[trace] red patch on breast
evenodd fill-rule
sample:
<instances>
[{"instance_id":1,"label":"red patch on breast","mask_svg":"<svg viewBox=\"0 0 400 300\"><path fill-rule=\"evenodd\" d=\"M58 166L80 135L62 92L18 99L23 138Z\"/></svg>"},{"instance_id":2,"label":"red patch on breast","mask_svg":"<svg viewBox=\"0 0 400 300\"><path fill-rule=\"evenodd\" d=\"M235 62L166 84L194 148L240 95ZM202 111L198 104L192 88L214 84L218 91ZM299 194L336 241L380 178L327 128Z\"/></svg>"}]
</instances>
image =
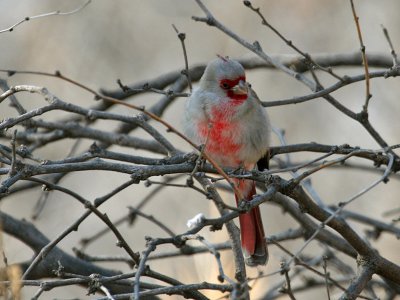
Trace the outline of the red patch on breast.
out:
<instances>
[{"instance_id":1,"label":"red patch on breast","mask_svg":"<svg viewBox=\"0 0 400 300\"><path fill-rule=\"evenodd\" d=\"M206 151L211 154L222 155L227 155L227 156L236 154L240 149L241 146L235 142L233 138L237 129L237 124L230 121L226 116L229 111L224 110L214 109L211 114L212 114L212 120L209 121L209 124L205 122L204 123L200 123L198 128L204 142L208 139L206 147Z\"/></svg>"}]
</instances>

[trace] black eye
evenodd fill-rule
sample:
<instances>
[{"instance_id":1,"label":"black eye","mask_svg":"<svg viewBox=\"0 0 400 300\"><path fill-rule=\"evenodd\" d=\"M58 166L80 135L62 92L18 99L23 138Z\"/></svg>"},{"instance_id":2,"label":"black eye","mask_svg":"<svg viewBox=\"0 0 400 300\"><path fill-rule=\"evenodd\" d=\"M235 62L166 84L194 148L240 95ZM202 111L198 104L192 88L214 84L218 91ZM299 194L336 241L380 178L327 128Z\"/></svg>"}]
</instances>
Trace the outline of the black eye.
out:
<instances>
[{"instance_id":1,"label":"black eye","mask_svg":"<svg viewBox=\"0 0 400 300\"><path fill-rule=\"evenodd\" d=\"M228 83L222 83L221 86L223 89L229 89L230 87Z\"/></svg>"}]
</instances>

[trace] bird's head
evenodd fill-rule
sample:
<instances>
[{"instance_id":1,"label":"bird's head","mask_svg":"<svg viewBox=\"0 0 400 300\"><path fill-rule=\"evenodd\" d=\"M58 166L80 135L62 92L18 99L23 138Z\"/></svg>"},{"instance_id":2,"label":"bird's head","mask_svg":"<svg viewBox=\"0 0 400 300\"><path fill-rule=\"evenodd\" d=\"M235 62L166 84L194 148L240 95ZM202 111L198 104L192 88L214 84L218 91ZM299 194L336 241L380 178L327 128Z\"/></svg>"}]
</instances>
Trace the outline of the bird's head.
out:
<instances>
[{"instance_id":1,"label":"bird's head","mask_svg":"<svg viewBox=\"0 0 400 300\"><path fill-rule=\"evenodd\" d=\"M228 97L234 103L238 104L247 99L249 91L248 83L246 82L245 71L242 65L238 62L227 57L219 56L208 64L202 77L200 83L200 87L206 90L211 91L222 97Z\"/></svg>"}]
</instances>

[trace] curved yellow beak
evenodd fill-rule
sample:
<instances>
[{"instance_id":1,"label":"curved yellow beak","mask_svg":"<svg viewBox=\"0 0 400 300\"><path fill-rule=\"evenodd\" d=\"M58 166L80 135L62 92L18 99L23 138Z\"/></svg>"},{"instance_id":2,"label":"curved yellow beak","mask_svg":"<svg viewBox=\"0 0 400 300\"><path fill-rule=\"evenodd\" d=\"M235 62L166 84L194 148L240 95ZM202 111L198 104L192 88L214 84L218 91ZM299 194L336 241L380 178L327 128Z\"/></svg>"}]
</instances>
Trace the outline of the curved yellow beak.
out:
<instances>
[{"instance_id":1,"label":"curved yellow beak","mask_svg":"<svg viewBox=\"0 0 400 300\"><path fill-rule=\"evenodd\" d=\"M232 87L231 90L232 90L234 94L239 95L247 95L248 93L248 86L246 82L242 80L240 80L238 84Z\"/></svg>"}]
</instances>

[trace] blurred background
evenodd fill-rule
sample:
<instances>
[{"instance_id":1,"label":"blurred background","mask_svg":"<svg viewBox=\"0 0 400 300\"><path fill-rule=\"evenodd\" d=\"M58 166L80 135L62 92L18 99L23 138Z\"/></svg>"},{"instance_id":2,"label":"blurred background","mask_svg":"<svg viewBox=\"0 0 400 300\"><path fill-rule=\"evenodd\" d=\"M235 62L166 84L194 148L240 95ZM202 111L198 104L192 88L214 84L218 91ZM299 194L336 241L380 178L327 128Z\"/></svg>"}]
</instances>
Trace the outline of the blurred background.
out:
<instances>
[{"instance_id":1,"label":"blurred background","mask_svg":"<svg viewBox=\"0 0 400 300\"><path fill-rule=\"evenodd\" d=\"M204 16L194 1L164 0L121 0L117 1L95 0L77 14L62 16L52 16L23 23L10 32L0 34L0 68L53 72L58 69L64 74L97 90L101 88L117 88L116 79L121 79L124 85L153 78L170 71L183 69L184 65L181 45L171 24L186 34L186 45L190 64L206 63L218 54L239 58L251 56L250 52L216 29L192 20L191 16ZM336 0L308 0L300 1L281 0L277 1L252 1L254 6L259 7L267 20L298 47L307 53L337 53L358 51L359 44L349 1ZM313 142L335 145L347 144L374 149L380 148L361 126L338 111L321 98L303 104L270 108L268 112L274 126L285 130L287 142L291 144ZM390 54L390 50L381 28L381 23L388 29L396 50L400 53L400 2L396 0L365 0L355 2L367 51ZM259 18L239 1L221 0L203 2L222 23L250 42L258 40L267 54L296 54L260 22ZM179 233L186 231L186 221L201 211L207 216L218 216L210 204L194 191L165 188L142 210L157 217ZM371 80L370 121L390 146L399 142L399 104L400 86L397 78ZM345 169L326 169L312 176L312 184L322 199L329 205L344 201L379 177L379 173ZM281 72L262 69L248 72L247 78L263 101L276 100L311 93L306 87ZM149 263L153 268L185 282L217 281L217 266L213 257L207 254L173 261L156 260ZM67 196L55 192L34 224L51 239L56 237L83 212L83 208ZM26 17L58 10L64 12L73 10L83 4L83 0L57 1L1 0L0 5L0 30L8 27ZM92 200L105 194L126 180L128 176L102 172L70 174L60 183ZM386 221L382 213L399 205L399 181L395 179L380 185L347 208ZM94 104L93 96L58 79L28 75L15 75L7 79L10 85L27 84L44 86L65 101L88 107ZM127 213L126 207L135 205L153 189L138 185L125 191L101 207L113 221ZM19 194L1 201L0 209L17 217L31 220L32 210L41 194L39 189L34 193ZM144 220L140 220L132 227L121 227L135 251L145 250L144 234L155 237L165 234ZM289 216L273 217L282 214L280 208L267 204L262 207L267 235L273 235L296 225ZM361 82L341 89L332 95L356 112L360 111L365 99L365 84ZM70 235L58 245L70 254L80 240L103 228L103 224L94 216L83 223L78 232ZM3 247L9 263L27 260L32 254L29 249L8 236L3 235ZM396 263L400 262L399 241L385 233L376 246L381 254ZM90 254L123 254L109 233L100 241L91 245L87 250ZM89 299L84 290L71 287L45 293L41 299ZM67 141L42 149L39 153L43 159L55 159L65 157L74 141ZM178 128L185 98L177 98L163 118ZM253 290L254 300L272 285L282 280L280 275L256 281ZM284 254L273 245L270 249L270 264L262 271L266 273L277 271ZM27 109L45 105L41 96L18 94L18 98ZM149 106L160 99L160 95L148 94L135 98L134 103ZM4 101L0 106L0 119L15 116L17 112ZM296 294L297 299L320 299L326 293L322 290ZM203 234L212 241L228 240L224 232L212 233L205 230ZM363 74L363 68L336 68L337 74ZM169 138L186 151L192 150L170 133ZM113 111L126 114L137 113L122 107L115 107ZM25 288L23 294L28 300L37 289ZM303 154L292 157L294 162L315 156ZM302 244L298 242L285 244L295 252ZM40 118L59 119L60 114L53 112ZM104 267L129 269L123 265L104 264ZM332 79L323 74L322 79L325 85L333 83ZM93 141L84 141L79 147L84 151ZM318 248L316 241L304 252L309 253ZM109 123L99 121L98 128L108 128ZM229 270L230 258L224 255L224 262ZM249 270L249 276L255 276L258 270ZM279 140L274 136L273 143L278 146ZM224 193L227 202L233 196ZM221 295L210 293L215 300ZM356 227L362 235L365 228Z\"/></svg>"}]
</instances>

